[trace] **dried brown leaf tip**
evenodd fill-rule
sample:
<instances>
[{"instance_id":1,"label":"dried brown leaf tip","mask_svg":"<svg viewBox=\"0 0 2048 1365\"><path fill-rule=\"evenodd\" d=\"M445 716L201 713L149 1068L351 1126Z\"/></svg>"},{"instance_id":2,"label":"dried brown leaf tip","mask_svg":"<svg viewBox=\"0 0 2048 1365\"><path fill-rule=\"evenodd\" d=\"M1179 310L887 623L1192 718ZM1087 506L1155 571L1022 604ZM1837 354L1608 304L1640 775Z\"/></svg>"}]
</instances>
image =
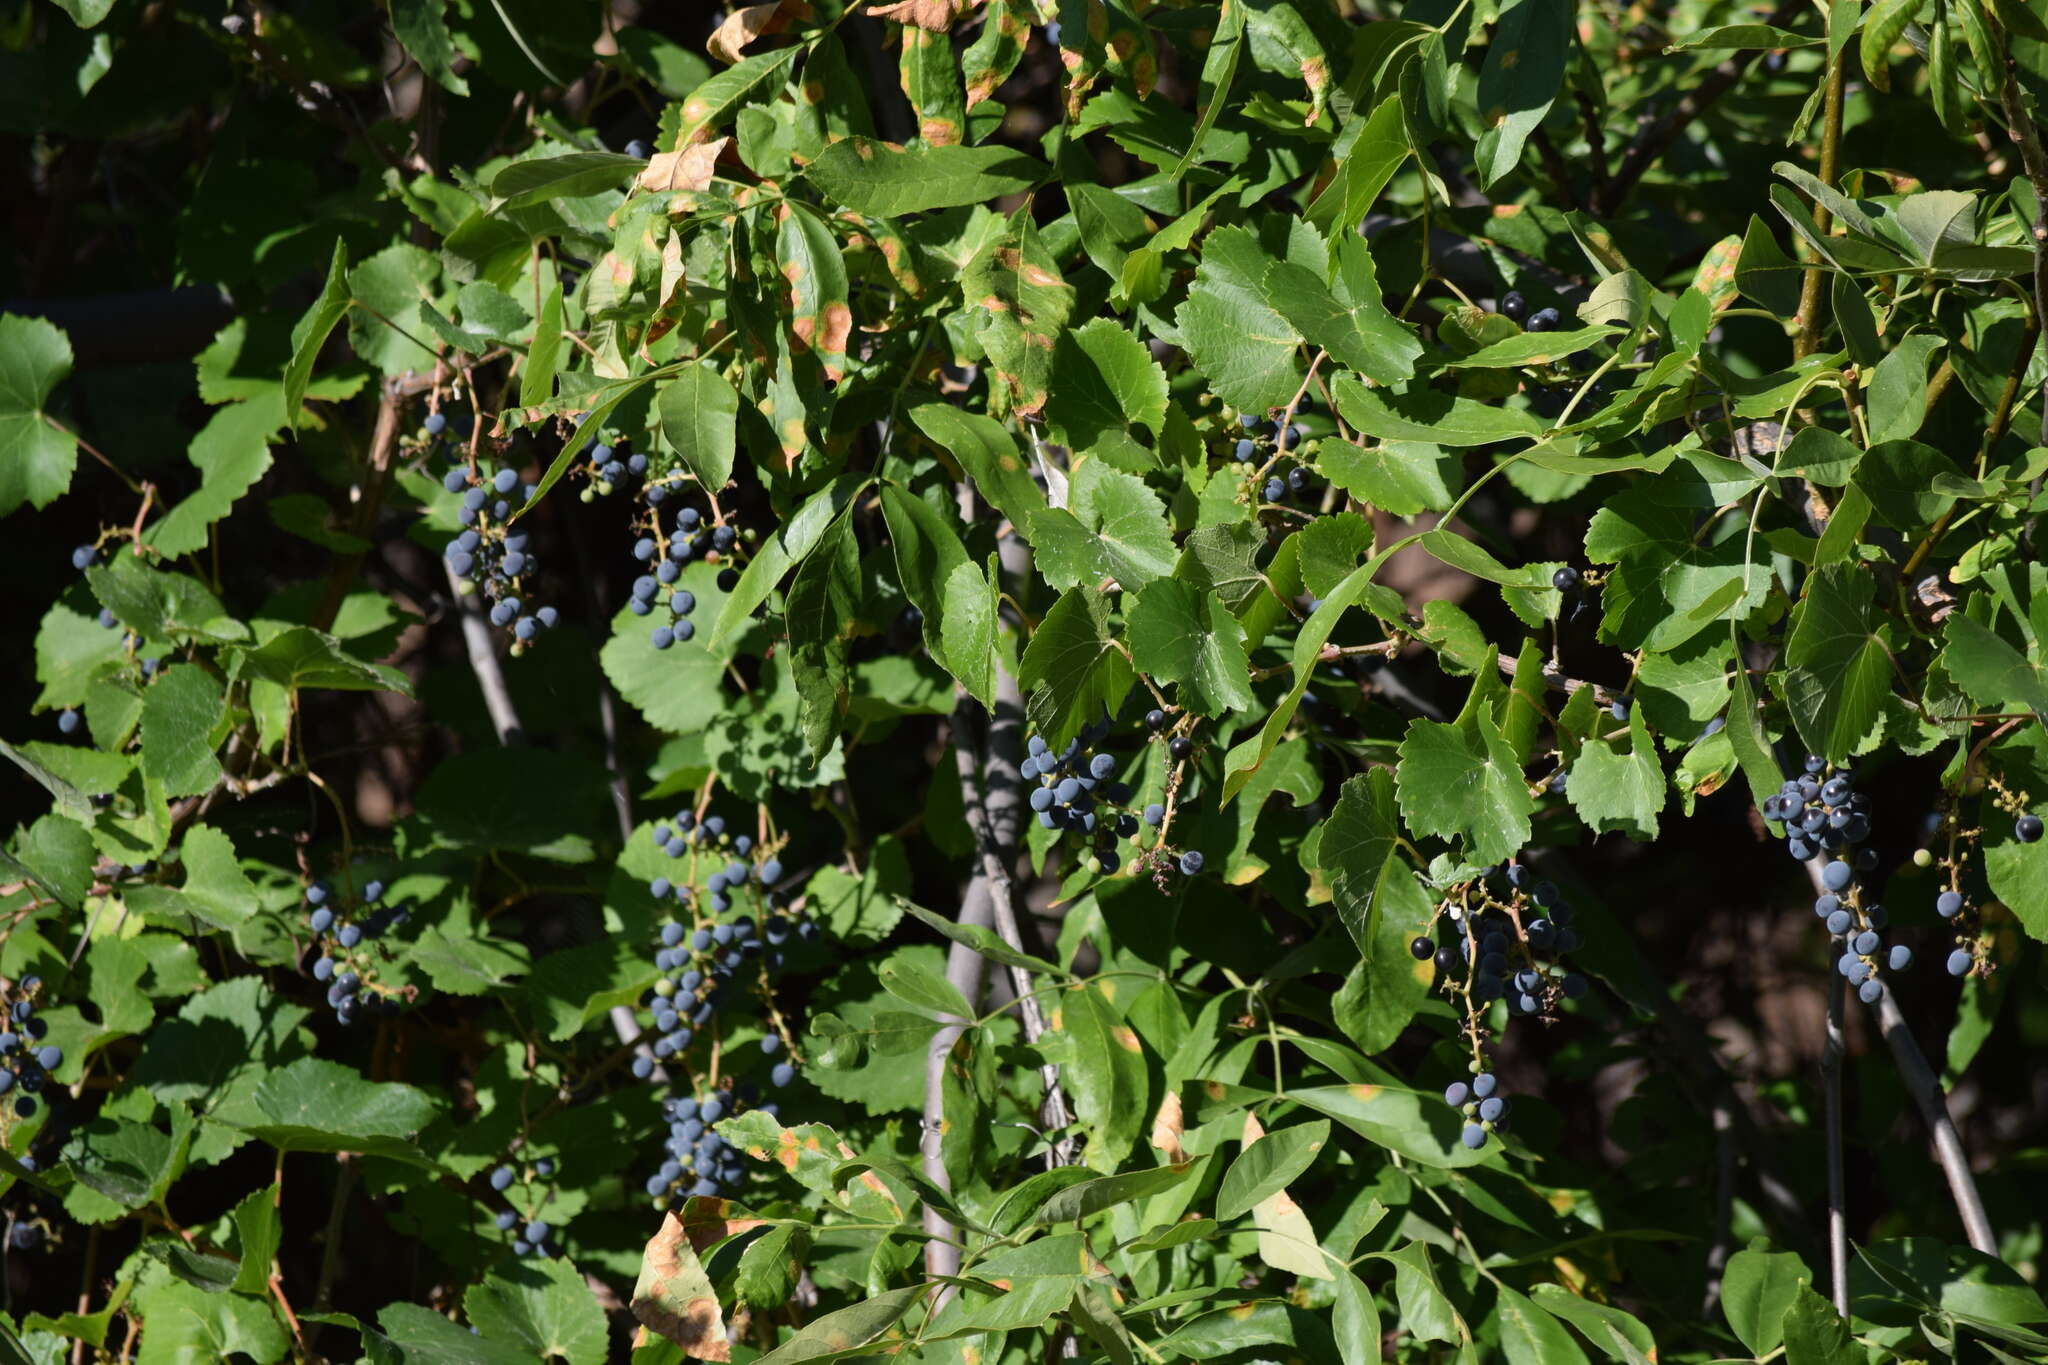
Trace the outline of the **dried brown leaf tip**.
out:
<instances>
[{"instance_id":1,"label":"dried brown leaf tip","mask_svg":"<svg viewBox=\"0 0 2048 1365\"><path fill-rule=\"evenodd\" d=\"M731 12L706 43L707 52L726 64L738 63L748 46L760 37L783 32L793 23L813 17L812 7L803 0L769 0L765 3L742 7Z\"/></svg>"},{"instance_id":2,"label":"dried brown leaf tip","mask_svg":"<svg viewBox=\"0 0 2048 1365\"><path fill-rule=\"evenodd\" d=\"M678 151L662 153L652 157L637 179L641 188L658 193L693 192L707 189L713 177L715 161L731 140L728 136L711 141L691 144Z\"/></svg>"},{"instance_id":3,"label":"dried brown leaf tip","mask_svg":"<svg viewBox=\"0 0 2048 1365\"><path fill-rule=\"evenodd\" d=\"M1168 1090L1155 1115L1149 1139L1151 1145L1165 1154L1170 1162L1178 1163L1185 1160L1186 1156L1181 1140L1185 1128L1183 1107L1178 1091Z\"/></svg>"},{"instance_id":4,"label":"dried brown leaf tip","mask_svg":"<svg viewBox=\"0 0 2048 1365\"><path fill-rule=\"evenodd\" d=\"M685 1354L700 1361L729 1362L730 1349L722 1313L712 1285L702 1265L685 1222L672 1212L666 1214L660 1231L647 1243L631 1306L636 1319L679 1346Z\"/></svg>"},{"instance_id":5,"label":"dried brown leaf tip","mask_svg":"<svg viewBox=\"0 0 2048 1365\"><path fill-rule=\"evenodd\" d=\"M927 31L940 32L949 30L959 15L975 7L980 0L900 0L895 3L872 7L868 11L875 17L914 26Z\"/></svg>"}]
</instances>

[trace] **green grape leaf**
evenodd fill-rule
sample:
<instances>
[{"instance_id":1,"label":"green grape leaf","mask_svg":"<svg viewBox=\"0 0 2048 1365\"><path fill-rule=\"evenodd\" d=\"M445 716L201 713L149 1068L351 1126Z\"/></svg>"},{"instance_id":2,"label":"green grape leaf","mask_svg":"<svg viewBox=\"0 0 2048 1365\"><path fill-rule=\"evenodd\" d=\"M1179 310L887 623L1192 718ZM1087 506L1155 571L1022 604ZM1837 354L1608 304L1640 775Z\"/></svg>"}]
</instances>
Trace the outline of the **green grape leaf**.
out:
<instances>
[{"instance_id":1,"label":"green grape leaf","mask_svg":"<svg viewBox=\"0 0 2048 1365\"><path fill-rule=\"evenodd\" d=\"M1664 775L1645 718L1645 707L1638 705L1630 707L1627 750L1598 738L1587 741L1569 770L1567 800L1595 834L1618 830L1639 841L1650 841L1657 836L1657 817L1664 804Z\"/></svg>"},{"instance_id":2,"label":"green grape leaf","mask_svg":"<svg viewBox=\"0 0 2048 1365\"><path fill-rule=\"evenodd\" d=\"M220 685L209 672L195 664L177 664L163 670L145 691L141 721L141 767L144 775L162 784L165 795L173 797L198 794L209 790L220 777L220 766L214 754L214 729L223 716L223 695Z\"/></svg>"},{"instance_id":3,"label":"green grape leaf","mask_svg":"<svg viewBox=\"0 0 2048 1365\"><path fill-rule=\"evenodd\" d=\"M1141 428L1156 437L1164 429L1168 396L1167 376L1135 334L1110 318L1096 318L1079 328L1059 335L1053 365L1053 386L1047 400L1046 417L1056 437L1079 454L1093 455L1120 468L1140 473L1157 468L1160 460L1152 447L1133 433Z\"/></svg>"},{"instance_id":4,"label":"green grape leaf","mask_svg":"<svg viewBox=\"0 0 2048 1365\"><path fill-rule=\"evenodd\" d=\"M1506 861L1529 841L1534 803L1514 755L1483 696L1491 664L1478 677L1462 713L1453 723L1412 720L1400 748L1396 780L1402 814L1415 832L1465 840L1468 858L1481 863Z\"/></svg>"},{"instance_id":5,"label":"green grape leaf","mask_svg":"<svg viewBox=\"0 0 2048 1365\"><path fill-rule=\"evenodd\" d=\"M1053 746L1063 745L1103 710L1114 713L1133 682L1131 666L1109 632L1109 603L1106 595L1085 586L1068 590L1051 608L1032 635L1019 663L1018 681L1030 694L1028 708L1034 727Z\"/></svg>"},{"instance_id":6,"label":"green grape leaf","mask_svg":"<svg viewBox=\"0 0 2048 1365\"><path fill-rule=\"evenodd\" d=\"M1110 468L1099 461L1084 461L1070 481L1070 509L1047 508L1032 512L1027 532L1047 582L1063 589L1113 578L1125 589L1134 589L1173 572L1177 555L1160 500L1138 476Z\"/></svg>"},{"instance_id":7,"label":"green grape leaf","mask_svg":"<svg viewBox=\"0 0 2048 1365\"><path fill-rule=\"evenodd\" d=\"M1510 1365L1586 1365L1585 1355L1561 1322L1520 1293L1502 1284L1497 1290L1503 1354Z\"/></svg>"},{"instance_id":8,"label":"green grape leaf","mask_svg":"<svg viewBox=\"0 0 2048 1365\"><path fill-rule=\"evenodd\" d=\"M351 305L345 241L337 236L327 276L320 296L294 326L291 336L291 357L283 375L283 398L287 428L296 430L303 416L303 401L319 354L335 327L347 313Z\"/></svg>"},{"instance_id":9,"label":"green grape leaf","mask_svg":"<svg viewBox=\"0 0 2048 1365\"><path fill-rule=\"evenodd\" d=\"M1336 273L1329 286L1314 272L1289 260L1268 264L1261 282L1265 299L1309 343L1325 349L1333 359L1383 385L1408 380L1424 350L1421 341L1388 311L1381 299L1369 248L1363 236L1347 235L1336 242Z\"/></svg>"},{"instance_id":10,"label":"green grape leaf","mask_svg":"<svg viewBox=\"0 0 2048 1365\"><path fill-rule=\"evenodd\" d=\"M1721 1308L1736 1336L1759 1358L1774 1352L1783 1341L1785 1316L1811 1277L1797 1255L1747 1249L1733 1254L1725 1268L1721 1288Z\"/></svg>"},{"instance_id":11,"label":"green grape leaf","mask_svg":"<svg viewBox=\"0 0 2048 1365\"><path fill-rule=\"evenodd\" d=\"M1129 611L1128 632L1132 661L1139 670L1160 680L1179 684L1181 702L1195 715L1212 716L1228 710L1249 710L1253 704L1243 629L1215 596L1178 579L1161 577L1142 587Z\"/></svg>"},{"instance_id":12,"label":"green grape leaf","mask_svg":"<svg viewBox=\"0 0 2048 1365\"><path fill-rule=\"evenodd\" d=\"M1993 631L1958 611L1949 617L1944 628L1945 648L1941 659L1949 676L1983 708L1992 712L2007 708L2030 710L2048 724L2048 671L2032 662Z\"/></svg>"},{"instance_id":13,"label":"green grape leaf","mask_svg":"<svg viewBox=\"0 0 2048 1365\"><path fill-rule=\"evenodd\" d=\"M1060 997L1048 1030L1039 1040L1040 1050L1061 1065L1062 1081L1073 1097L1076 1118L1089 1131L1083 1159L1090 1168L1107 1174L1117 1171L1150 1114L1146 1064L1140 1040L1134 1030L1117 1015L1099 984L1082 983Z\"/></svg>"},{"instance_id":14,"label":"green grape leaf","mask_svg":"<svg viewBox=\"0 0 2048 1365\"><path fill-rule=\"evenodd\" d=\"M1527 138L1539 127L1558 94L1572 51L1573 6L1566 0L1515 0L1501 11L1479 75L1476 98L1482 130L1474 153L1483 187L1490 188L1518 167Z\"/></svg>"},{"instance_id":15,"label":"green grape leaf","mask_svg":"<svg viewBox=\"0 0 2048 1365\"><path fill-rule=\"evenodd\" d=\"M946 577L940 611L941 655L950 673L983 705L993 711L1000 600L999 563L992 555L987 574L971 562L963 560Z\"/></svg>"},{"instance_id":16,"label":"green grape leaf","mask_svg":"<svg viewBox=\"0 0 2048 1365\"><path fill-rule=\"evenodd\" d=\"M1864 749L1876 736L1893 675L1893 658L1879 631L1873 608L1874 585L1868 574L1853 566L1831 566L1812 575L1785 652L1784 696L1800 735L1809 751L1839 763Z\"/></svg>"},{"instance_id":17,"label":"green grape leaf","mask_svg":"<svg viewBox=\"0 0 2048 1365\"><path fill-rule=\"evenodd\" d=\"M44 406L54 389L71 373L73 354L66 333L44 319L0 314L0 517L11 513L25 502L40 510L68 490L77 459L77 438L45 414Z\"/></svg>"},{"instance_id":18,"label":"green grape leaf","mask_svg":"<svg viewBox=\"0 0 2048 1365\"><path fill-rule=\"evenodd\" d=\"M648 164L644 159L606 152L581 151L551 156L529 157L509 162L491 178L490 191L498 212L529 207L552 200L590 196L609 190L623 191Z\"/></svg>"},{"instance_id":19,"label":"green grape leaf","mask_svg":"<svg viewBox=\"0 0 2048 1365\"><path fill-rule=\"evenodd\" d=\"M469 94L467 82L452 69L456 50L445 20L445 0L392 0L390 11L393 34L423 72L444 89L460 97Z\"/></svg>"},{"instance_id":20,"label":"green grape leaf","mask_svg":"<svg viewBox=\"0 0 2048 1365\"><path fill-rule=\"evenodd\" d=\"M1046 506L1045 496L1031 477L1029 466L1008 429L994 419L947 405L934 403L912 408L908 415L925 436L952 454L974 483L979 494L1015 525L1026 526L1032 514Z\"/></svg>"},{"instance_id":21,"label":"green grape leaf","mask_svg":"<svg viewBox=\"0 0 2048 1365\"><path fill-rule=\"evenodd\" d=\"M1493 406L1428 389L1402 394L1366 388L1355 379L1340 375L1333 386L1338 411L1360 434L1382 440L1415 441L1458 449L1523 437L1533 439L1546 433L1543 422L1523 410Z\"/></svg>"},{"instance_id":22,"label":"green grape leaf","mask_svg":"<svg viewBox=\"0 0 2048 1365\"><path fill-rule=\"evenodd\" d=\"M814 766L834 746L850 695L849 636L862 597L858 551L849 522L843 518L834 523L800 565L790 591L786 618L790 636L790 666L801 702L801 726L806 747Z\"/></svg>"},{"instance_id":23,"label":"green grape leaf","mask_svg":"<svg viewBox=\"0 0 2048 1365\"><path fill-rule=\"evenodd\" d=\"M1219 398L1250 413L1286 407L1300 387L1299 332L1266 300L1265 274L1275 263L1249 231L1235 227L1218 227L1205 239L1196 276L1175 318L1191 359Z\"/></svg>"},{"instance_id":24,"label":"green grape leaf","mask_svg":"<svg viewBox=\"0 0 2048 1365\"><path fill-rule=\"evenodd\" d=\"M566 1259L538 1257L520 1261L492 1273L464 1293L463 1308L470 1321L485 1337L515 1345L536 1361L559 1359L574 1365L602 1365L609 1355L605 1316L580 1274Z\"/></svg>"}]
</instances>

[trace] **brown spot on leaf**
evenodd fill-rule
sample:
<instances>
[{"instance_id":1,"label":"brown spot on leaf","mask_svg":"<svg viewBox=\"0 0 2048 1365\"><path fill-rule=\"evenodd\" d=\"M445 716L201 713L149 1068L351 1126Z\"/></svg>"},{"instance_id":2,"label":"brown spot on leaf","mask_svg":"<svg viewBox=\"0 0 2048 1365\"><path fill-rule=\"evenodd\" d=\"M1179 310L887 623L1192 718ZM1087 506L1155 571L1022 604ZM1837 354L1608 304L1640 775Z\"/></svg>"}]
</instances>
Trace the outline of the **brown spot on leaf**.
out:
<instances>
[{"instance_id":1,"label":"brown spot on leaf","mask_svg":"<svg viewBox=\"0 0 2048 1365\"><path fill-rule=\"evenodd\" d=\"M1375 1099L1381 1088L1375 1085L1363 1084L1357 1084L1349 1087L1351 1094L1359 1100L1369 1102Z\"/></svg>"},{"instance_id":2,"label":"brown spot on leaf","mask_svg":"<svg viewBox=\"0 0 2048 1365\"><path fill-rule=\"evenodd\" d=\"M660 1231L646 1244L640 1275L633 1295L632 1312L641 1323L675 1343L689 1356L701 1360L726 1363L731 1357L720 1306L683 1221L672 1211L665 1215Z\"/></svg>"},{"instance_id":3,"label":"brown spot on leaf","mask_svg":"<svg viewBox=\"0 0 2048 1365\"><path fill-rule=\"evenodd\" d=\"M852 328L852 314L849 306L841 300L827 303L823 313L824 326L818 345L827 376L836 381L843 373L846 344Z\"/></svg>"},{"instance_id":4,"label":"brown spot on leaf","mask_svg":"<svg viewBox=\"0 0 2048 1365\"><path fill-rule=\"evenodd\" d=\"M1326 61L1321 57L1312 57L1302 63L1302 75L1312 99L1311 109L1305 121L1305 126L1314 125L1323 107L1322 93L1329 81L1329 73Z\"/></svg>"}]
</instances>

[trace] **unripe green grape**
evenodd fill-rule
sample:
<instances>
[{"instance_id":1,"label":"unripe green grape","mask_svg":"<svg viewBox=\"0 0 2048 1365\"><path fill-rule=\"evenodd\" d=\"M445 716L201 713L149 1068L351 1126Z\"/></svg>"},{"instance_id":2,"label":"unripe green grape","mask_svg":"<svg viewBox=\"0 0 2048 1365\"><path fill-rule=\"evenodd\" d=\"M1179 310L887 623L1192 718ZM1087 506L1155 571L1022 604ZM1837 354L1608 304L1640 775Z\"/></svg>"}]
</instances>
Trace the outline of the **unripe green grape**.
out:
<instances>
[{"instance_id":1,"label":"unripe green grape","mask_svg":"<svg viewBox=\"0 0 2048 1365\"><path fill-rule=\"evenodd\" d=\"M1913 860L1915 866L1923 869L1931 867L1935 861L1931 850L1922 848L1914 851Z\"/></svg>"}]
</instances>

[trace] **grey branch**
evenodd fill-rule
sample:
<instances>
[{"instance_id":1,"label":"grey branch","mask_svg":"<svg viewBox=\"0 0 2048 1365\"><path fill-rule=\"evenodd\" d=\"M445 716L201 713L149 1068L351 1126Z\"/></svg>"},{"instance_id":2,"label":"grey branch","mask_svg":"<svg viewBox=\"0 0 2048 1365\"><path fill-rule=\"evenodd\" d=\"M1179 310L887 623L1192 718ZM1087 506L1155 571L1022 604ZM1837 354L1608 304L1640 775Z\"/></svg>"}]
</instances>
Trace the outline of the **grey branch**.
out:
<instances>
[{"instance_id":1,"label":"grey branch","mask_svg":"<svg viewBox=\"0 0 2048 1365\"><path fill-rule=\"evenodd\" d=\"M954 1045L971 1021L948 1016L931 1040L927 1051L923 1122L920 1140L921 1167L927 1179L950 1194L953 1185L943 1156L945 1071ZM927 1204L923 1212L927 1239L924 1259L928 1277L957 1276L963 1257L956 1230L938 1210ZM972 1007L978 1009L985 978L986 960L966 944L952 943L947 954L946 977ZM987 929L993 919L993 904L985 875L976 871L963 895L958 923ZM934 1312L953 1292L950 1286L942 1288L934 1302Z\"/></svg>"},{"instance_id":2,"label":"grey branch","mask_svg":"<svg viewBox=\"0 0 2048 1365\"><path fill-rule=\"evenodd\" d=\"M1016 912L1008 864L1014 849L1022 804L1020 788L1022 699L1015 679L999 667L995 713L990 718L986 765L977 762L969 727L961 722L976 708L969 698L956 707L953 742L968 825L976 840L983 877L989 886L995 931L1015 952L1026 953ZM1046 1029L1044 1017L1029 971L1012 965L1009 970L1027 1042L1035 1043ZM1070 1124L1072 1112L1060 1084L1057 1066L1049 1063L1040 1067L1044 1093L1042 1116L1047 1131L1065 1130ZM1069 1165L1072 1144L1064 1137L1054 1142L1047 1153L1048 1166Z\"/></svg>"},{"instance_id":3,"label":"grey branch","mask_svg":"<svg viewBox=\"0 0 2048 1365\"><path fill-rule=\"evenodd\" d=\"M1842 1024L1848 983L1839 971L1830 970L1826 998L1825 1036L1821 1065L1823 1088L1827 1199L1826 1243L1832 1299L1839 1315L1848 1316L1846 1199L1842 1139L1841 1071L1846 1049Z\"/></svg>"},{"instance_id":4,"label":"grey branch","mask_svg":"<svg viewBox=\"0 0 2048 1365\"><path fill-rule=\"evenodd\" d=\"M1879 1027L1903 1079L1932 1134L1934 1148L1971 1247L1995 1257L1998 1253L1997 1244L1947 1104L1945 1093L1888 988L1876 1003Z\"/></svg>"}]
</instances>

